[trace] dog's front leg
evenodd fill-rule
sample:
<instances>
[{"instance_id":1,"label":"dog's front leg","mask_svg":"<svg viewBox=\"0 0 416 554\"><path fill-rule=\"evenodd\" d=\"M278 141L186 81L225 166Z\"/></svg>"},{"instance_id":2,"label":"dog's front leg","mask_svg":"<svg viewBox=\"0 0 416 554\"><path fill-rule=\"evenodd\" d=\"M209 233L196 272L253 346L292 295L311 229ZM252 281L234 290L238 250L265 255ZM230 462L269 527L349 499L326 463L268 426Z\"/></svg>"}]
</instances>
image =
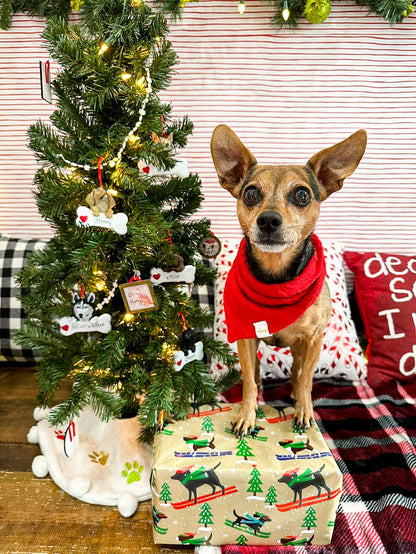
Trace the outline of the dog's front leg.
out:
<instances>
[{"instance_id":1,"label":"dog's front leg","mask_svg":"<svg viewBox=\"0 0 416 554\"><path fill-rule=\"evenodd\" d=\"M256 367L259 362L257 357L258 339L243 339L237 341L237 349L241 368L243 384L243 396L242 401L237 419L232 428L233 432L238 436L242 436L246 434L255 427L258 388L256 382Z\"/></svg>"},{"instance_id":2,"label":"dog's front leg","mask_svg":"<svg viewBox=\"0 0 416 554\"><path fill-rule=\"evenodd\" d=\"M310 339L301 339L292 346L293 357L300 361L300 368L294 368L297 374L292 374L292 383L294 391L295 401L295 420L301 427L306 428L310 427L314 423L314 418L312 400L312 391L313 375L319 359L322 343L322 334L317 334Z\"/></svg>"}]
</instances>

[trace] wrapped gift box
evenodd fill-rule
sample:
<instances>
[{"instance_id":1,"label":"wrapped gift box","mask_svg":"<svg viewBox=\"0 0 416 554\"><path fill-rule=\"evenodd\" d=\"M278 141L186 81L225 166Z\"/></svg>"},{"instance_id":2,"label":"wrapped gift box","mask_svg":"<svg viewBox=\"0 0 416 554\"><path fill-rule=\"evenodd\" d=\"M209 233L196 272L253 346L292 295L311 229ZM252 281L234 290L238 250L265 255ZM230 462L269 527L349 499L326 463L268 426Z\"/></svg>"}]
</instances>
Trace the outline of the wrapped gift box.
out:
<instances>
[{"instance_id":1,"label":"wrapped gift box","mask_svg":"<svg viewBox=\"0 0 416 554\"><path fill-rule=\"evenodd\" d=\"M275 409L269 406L261 406L257 413L256 427L250 435L240 439L231 434L231 425L240 406L224 404L220 407L202 407L199 413L191 414L186 421L165 422L165 427L155 438L152 472L152 484L154 539L156 543L192 545L221 545L228 544L251 545L269 544L288 545L330 544L342 483L342 475L316 425L304 432L294 424L293 408Z\"/></svg>"}]
</instances>

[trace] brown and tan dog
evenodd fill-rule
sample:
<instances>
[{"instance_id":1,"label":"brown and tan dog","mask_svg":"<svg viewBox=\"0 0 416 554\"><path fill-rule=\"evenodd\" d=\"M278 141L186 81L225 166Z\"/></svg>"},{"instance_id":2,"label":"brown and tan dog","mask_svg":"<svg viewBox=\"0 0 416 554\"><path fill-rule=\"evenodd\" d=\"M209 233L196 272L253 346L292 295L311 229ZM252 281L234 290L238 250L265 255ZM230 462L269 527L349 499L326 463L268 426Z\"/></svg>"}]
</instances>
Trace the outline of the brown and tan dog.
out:
<instances>
[{"instance_id":1,"label":"brown and tan dog","mask_svg":"<svg viewBox=\"0 0 416 554\"><path fill-rule=\"evenodd\" d=\"M365 130L359 130L344 141L317 153L304 165L257 165L256 159L227 125L219 125L213 132L211 143L211 153L220 184L237 199L237 214L247 245L245 253L249 270L259 282L269 284L289 282L300 274L314 254L315 249L311 239L320 211L320 204L332 193L341 189L344 179L352 174L358 165L365 151L367 136ZM329 291L326 282L313 304L293 323L274 334L262 339L269 345L290 347L293 357L293 364L291 376L293 398L295 402L295 421L304 428L313 423L313 409L311 395L313 375L320 355L323 333L329 320L331 307ZM243 338L236 341L243 379L243 397L238 417L234 425L234 433L241 437L255 427L259 374L259 361L256 354L260 338ZM240 313L238 317L243 319L246 314Z\"/></svg>"}]
</instances>

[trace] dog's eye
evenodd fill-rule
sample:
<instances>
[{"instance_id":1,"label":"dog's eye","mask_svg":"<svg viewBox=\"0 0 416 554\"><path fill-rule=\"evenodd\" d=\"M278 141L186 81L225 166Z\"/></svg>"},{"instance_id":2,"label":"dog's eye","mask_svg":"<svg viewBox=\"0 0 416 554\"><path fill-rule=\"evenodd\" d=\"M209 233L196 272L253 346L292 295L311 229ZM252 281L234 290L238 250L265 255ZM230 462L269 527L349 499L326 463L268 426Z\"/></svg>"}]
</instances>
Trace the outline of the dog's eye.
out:
<instances>
[{"instance_id":1,"label":"dog's eye","mask_svg":"<svg viewBox=\"0 0 416 554\"><path fill-rule=\"evenodd\" d=\"M294 193L293 197L296 204L300 206L305 206L310 203L311 197L309 190L303 187L300 187L294 191Z\"/></svg>"},{"instance_id":2,"label":"dog's eye","mask_svg":"<svg viewBox=\"0 0 416 554\"><path fill-rule=\"evenodd\" d=\"M251 187L247 187L243 194L243 201L244 199L245 204L250 206L255 204L256 203L260 200L260 193L258 189L254 186L249 186Z\"/></svg>"}]
</instances>

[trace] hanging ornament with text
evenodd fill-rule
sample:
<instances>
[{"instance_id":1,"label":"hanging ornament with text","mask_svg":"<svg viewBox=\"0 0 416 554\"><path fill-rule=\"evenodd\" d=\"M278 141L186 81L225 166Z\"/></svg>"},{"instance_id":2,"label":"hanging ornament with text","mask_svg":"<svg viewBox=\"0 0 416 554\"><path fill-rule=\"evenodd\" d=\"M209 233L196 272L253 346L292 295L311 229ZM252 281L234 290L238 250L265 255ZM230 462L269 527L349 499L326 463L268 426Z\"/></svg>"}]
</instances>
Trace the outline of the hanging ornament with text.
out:
<instances>
[{"instance_id":1,"label":"hanging ornament with text","mask_svg":"<svg viewBox=\"0 0 416 554\"><path fill-rule=\"evenodd\" d=\"M179 314L182 318L184 322L184 330L178 340L178 346L179 350L174 353L174 367L175 371L179 371L187 364L194 361L201 361L204 356L203 342L199 340L194 330L186 327L185 319L182 313L180 311Z\"/></svg>"},{"instance_id":2,"label":"hanging ornament with text","mask_svg":"<svg viewBox=\"0 0 416 554\"><path fill-rule=\"evenodd\" d=\"M102 171L101 166L102 158L100 157L98 161L98 178L100 186L89 193L86 198L86 201L90 207L83 206L79 206L77 210L77 215L76 224L80 227L88 227L95 226L114 230L117 234L126 234L128 218L126 214L122 213L118 213L114 214L115 200L108 190L104 189L102 182Z\"/></svg>"},{"instance_id":3,"label":"hanging ornament with text","mask_svg":"<svg viewBox=\"0 0 416 554\"><path fill-rule=\"evenodd\" d=\"M74 292L72 301L73 306L72 310L73 316L66 316L58 320L61 334L67 336L81 332L98 332L106 334L111 331L111 316L108 312L100 315L95 315L95 309L94 304L96 295L92 292L85 296L82 290L80 294Z\"/></svg>"}]
</instances>

